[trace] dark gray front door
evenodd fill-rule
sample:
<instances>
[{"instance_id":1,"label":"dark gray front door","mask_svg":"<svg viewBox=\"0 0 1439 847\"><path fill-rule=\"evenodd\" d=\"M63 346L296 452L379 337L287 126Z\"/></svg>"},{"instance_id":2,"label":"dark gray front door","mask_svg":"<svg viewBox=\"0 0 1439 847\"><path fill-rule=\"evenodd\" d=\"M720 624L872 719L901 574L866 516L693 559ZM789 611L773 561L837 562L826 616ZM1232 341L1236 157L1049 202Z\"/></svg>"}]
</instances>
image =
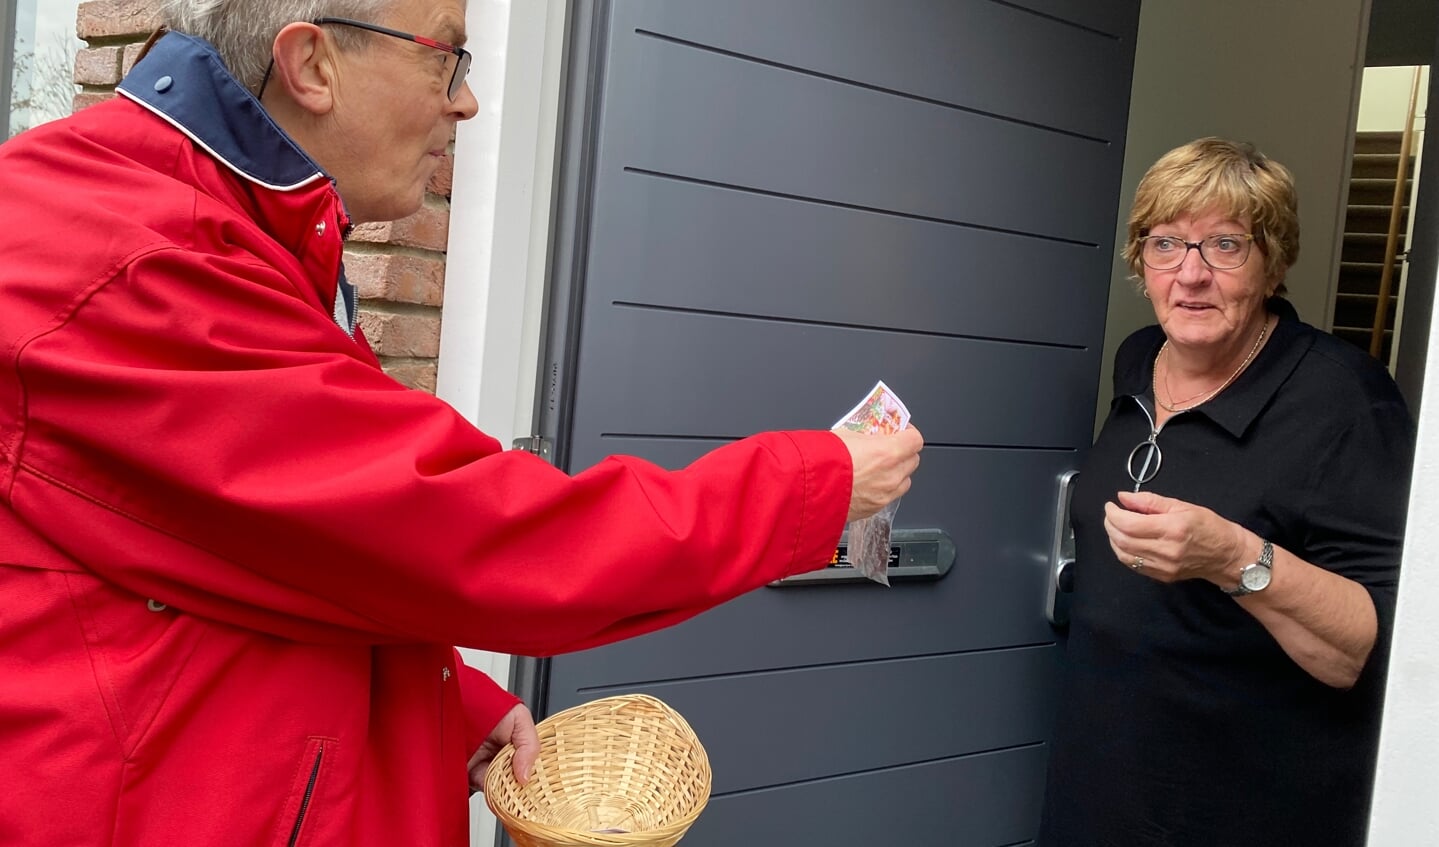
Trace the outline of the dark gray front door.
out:
<instances>
[{"instance_id":1,"label":"dark gray front door","mask_svg":"<svg viewBox=\"0 0 1439 847\"><path fill-rule=\"evenodd\" d=\"M547 713L608 694L640 690L662 698L687 717L707 746L715 775L713 799L684 845L1017 845L1034 839L1062 648L1043 614L1056 482L1090 443L1117 209L1139 0L616 0L576 6L556 281L543 420L558 434L561 465L574 472L612 453L631 453L677 468L718 444L762 429L826 428L880 377L902 396L928 439L922 468L898 512L897 527L944 530L959 550L952 571L937 581L767 587L665 632L534 666Z\"/></svg>"}]
</instances>

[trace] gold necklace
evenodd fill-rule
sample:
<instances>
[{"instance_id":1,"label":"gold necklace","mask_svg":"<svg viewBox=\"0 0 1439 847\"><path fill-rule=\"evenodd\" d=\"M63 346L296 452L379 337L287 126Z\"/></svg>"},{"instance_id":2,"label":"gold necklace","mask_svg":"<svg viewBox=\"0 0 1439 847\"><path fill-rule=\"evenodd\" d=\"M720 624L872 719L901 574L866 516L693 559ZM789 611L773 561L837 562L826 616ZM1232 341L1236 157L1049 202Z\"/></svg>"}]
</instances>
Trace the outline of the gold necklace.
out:
<instances>
[{"instance_id":1,"label":"gold necklace","mask_svg":"<svg viewBox=\"0 0 1439 847\"><path fill-rule=\"evenodd\" d=\"M1170 398L1170 403L1174 406L1180 406L1190 403L1208 392L1206 388L1182 400L1175 400L1173 391L1168 381L1169 374L1166 369L1165 384L1166 392ZM1171 408L1170 405L1165 408ZM1156 362L1159 360L1157 356Z\"/></svg>"},{"instance_id":2,"label":"gold necklace","mask_svg":"<svg viewBox=\"0 0 1439 847\"><path fill-rule=\"evenodd\" d=\"M1269 322L1266 317L1257 339L1244 359L1230 376L1217 387L1211 391L1170 404L1159 399L1157 374L1160 360L1167 350L1169 343L1167 338L1156 357L1155 364L1152 375L1152 388L1156 402L1167 411L1175 413L1191 410L1211 399L1231 384L1253 359L1266 336ZM1166 390L1168 390L1168 374L1166 373ZM1197 398L1200 398L1190 405L1184 405ZM1169 391L1171 401L1173 396Z\"/></svg>"}]
</instances>

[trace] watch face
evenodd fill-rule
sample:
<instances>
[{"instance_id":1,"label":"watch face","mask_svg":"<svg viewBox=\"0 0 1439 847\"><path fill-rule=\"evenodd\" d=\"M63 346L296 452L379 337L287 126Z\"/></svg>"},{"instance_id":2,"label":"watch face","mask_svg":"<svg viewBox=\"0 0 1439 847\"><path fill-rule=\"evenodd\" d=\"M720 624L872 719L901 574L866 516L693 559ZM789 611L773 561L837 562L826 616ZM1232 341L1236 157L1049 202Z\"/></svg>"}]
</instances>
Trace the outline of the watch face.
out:
<instances>
[{"instance_id":1,"label":"watch face","mask_svg":"<svg viewBox=\"0 0 1439 847\"><path fill-rule=\"evenodd\" d=\"M1242 570L1240 583L1251 592L1265 589L1270 581L1271 569L1260 565L1250 565Z\"/></svg>"}]
</instances>

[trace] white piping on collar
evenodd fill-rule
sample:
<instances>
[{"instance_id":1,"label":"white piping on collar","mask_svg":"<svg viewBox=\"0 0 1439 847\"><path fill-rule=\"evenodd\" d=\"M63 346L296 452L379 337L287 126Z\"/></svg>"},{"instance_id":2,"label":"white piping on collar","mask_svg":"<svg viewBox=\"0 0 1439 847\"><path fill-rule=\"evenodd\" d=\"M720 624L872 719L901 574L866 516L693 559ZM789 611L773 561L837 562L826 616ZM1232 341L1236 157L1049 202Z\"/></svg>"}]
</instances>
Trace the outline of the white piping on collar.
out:
<instances>
[{"instance_id":1,"label":"white piping on collar","mask_svg":"<svg viewBox=\"0 0 1439 847\"><path fill-rule=\"evenodd\" d=\"M299 182L289 185L274 185L259 179L239 168L219 154L182 124L145 101L122 89L117 89L117 94L125 97L173 126L206 152L213 158L222 163L234 173L250 182L265 188L281 192L293 191L311 184L316 180L326 178L325 174L319 171Z\"/></svg>"}]
</instances>

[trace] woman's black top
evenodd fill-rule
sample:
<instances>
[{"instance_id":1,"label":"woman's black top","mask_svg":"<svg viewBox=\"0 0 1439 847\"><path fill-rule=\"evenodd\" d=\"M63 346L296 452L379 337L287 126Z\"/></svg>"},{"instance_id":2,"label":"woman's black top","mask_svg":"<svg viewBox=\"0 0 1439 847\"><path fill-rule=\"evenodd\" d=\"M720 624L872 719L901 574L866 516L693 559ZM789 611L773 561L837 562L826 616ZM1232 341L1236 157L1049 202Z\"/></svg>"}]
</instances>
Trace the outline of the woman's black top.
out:
<instances>
[{"instance_id":1,"label":"woman's black top","mask_svg":"<svg viewBox=\"0 0 1439 847\"><path fill-rule=\"evenodd\" d=\"M1072 504L1077 556L1064 690L1051 754L1040 845L1047 847L1249 847L1363 845L1367 822L1389 634L1392 620L1415 432L1404 402L1384 368L1363 351L1301 322L1288 302L1273 299L1269 307L1281 317L1268 344L1230 387L1199 408L1172 416L1157 434L1163 465L1144 490L1205 506L1305 560L1356 581L1368 590L1377 610L1380 638L1358 683L1348 692L1327 687L1296 665L1262 626L1233 599L1205 579L1163 585L1117 562L1103 527L1103 505L1134 485L1126 470L1126 456L1152 433L1152 367L1165 336L1157 325L1131 334L1116 355L1114 405L1078 477Z\"/></svg>"}]
</instances>

